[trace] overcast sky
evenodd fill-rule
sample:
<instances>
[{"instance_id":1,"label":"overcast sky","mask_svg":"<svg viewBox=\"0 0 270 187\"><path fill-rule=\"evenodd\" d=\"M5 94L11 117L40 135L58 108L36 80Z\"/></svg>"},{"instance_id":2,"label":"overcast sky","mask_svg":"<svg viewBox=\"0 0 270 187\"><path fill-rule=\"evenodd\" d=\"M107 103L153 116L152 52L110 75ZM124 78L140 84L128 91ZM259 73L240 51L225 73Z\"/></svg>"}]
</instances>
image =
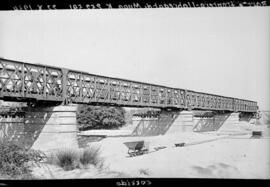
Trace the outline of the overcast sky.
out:
<instances>
[{"instance_id":1,"label":"overcast sky","mask_svg":"<svg viewBox=\"0 0 270 187\"><path fill-rule=\"evenodd\" d=\"M201 8L157 9L137 9L71 10L45 11L10 11L0 12L0 56L4 58L64 67L88 72L94 74L123 78L204 92L258 101L260 108L264 110L270 110L270 11L270 7L248 7L246 8Z\"/></svg>"}]
</instances>

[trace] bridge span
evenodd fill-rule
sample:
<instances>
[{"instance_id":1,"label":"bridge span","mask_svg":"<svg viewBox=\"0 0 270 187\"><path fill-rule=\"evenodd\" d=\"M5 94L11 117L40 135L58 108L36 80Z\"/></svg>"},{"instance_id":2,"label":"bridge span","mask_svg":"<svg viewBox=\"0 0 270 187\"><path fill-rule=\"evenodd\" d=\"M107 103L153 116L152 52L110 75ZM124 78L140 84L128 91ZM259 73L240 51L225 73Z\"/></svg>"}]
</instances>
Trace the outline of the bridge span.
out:
<instances>
[{"instance_id":1,"label":"bridge span","mask_svg":"<svg viewBox=\"0 0 270 187\"><path fill-rule=\"evenodd\" d=\"M16 141L26 147L41 150L56 149L66 147L78 147L77 136L77 104L100 105L130 107L137 107L156 108L160 111L159 115L150 118L134 117L133 123L137 126L131 136L156 135L161 135L168 133L215 131L225 126L229 126L233 128L237 127L240 119L254 125L255 115L258 109L257 102L236 98L228 97L178 88L173 88L165 86L134 81L91 74L84 72L63 68L22 62L0 58L0 100L9 101L36 103L35 105L29 105L23 109L21 116L14 117L10 116L0 116L0 139L6 139L10 141ZM199 109L202 114L207 111L211 111L211 116L204 115L198 116L196 113Z\"/></svg>"},{"instance_id":2,"label":"bridge span","mask_svg":"<svg viewBox=\"0 0 270 187\"><path fill-rule=\"evenodd\" d=\"M32 102L38 102L60 104L68 104L72 103L79 104L87 104L114 105L126 107L141 107L166 108L185 110L202 110L221 111L242 112L255 113L258 109L257 102L243 99L228 97L178 88L173 88L165 86L140 82L122 79L90 74L86 72L79 71L63 68L44 65L35 64L0 58L0 99L7 101Z\"/></svg>"}]
</instances>

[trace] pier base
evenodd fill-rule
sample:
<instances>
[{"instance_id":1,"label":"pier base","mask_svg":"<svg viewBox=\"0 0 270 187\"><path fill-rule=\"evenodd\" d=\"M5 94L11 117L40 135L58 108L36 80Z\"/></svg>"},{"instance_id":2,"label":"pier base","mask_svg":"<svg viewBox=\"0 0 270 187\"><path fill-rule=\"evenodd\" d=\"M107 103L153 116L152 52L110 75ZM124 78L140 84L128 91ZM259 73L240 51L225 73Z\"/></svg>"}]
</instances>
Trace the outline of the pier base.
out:
<instances>
[{"instance_id":1,"label":"pier base","mask_svg":"<svg viewBox=\"0 0 270 187\"><path fill-rule=\"evenodd\" d=\"M223 131L235 131L240 130L239 127L239 113L227 113L229 114L224 114L216 115L214 118L214 124L218 127L220 127L216 130Z\"/></svg>"},{"instance_id":2,"label":"pier base","mask_svg":"<svg viewBox=\"0 0 270 187\"><path fill-rule=\"evenodd\" d=\"M202 116L194 115L197 111L162 111L158 118L141 118L134 121L137 125L132 134L136 136L152 136L157 135L172 134L186 132L200 132L219 131L234 132L240 130L239 125L239 113L229 113L231 112L221 114L203 115Z\"/></svg>"},{"instance_id":3,"label":"pier base","mask_svg":"<svg viewBox=\"0 0 270 187\"><path fill-rule=\"evenodd\" d=\"M24 144L33 149L45 151L49 150L65 148L78 148L77 135L76 115L77 105L69 105L67 106L43 107L27 108L25 112L24 131L24 137L25 141Z\"/></svg>"},{"instance_id":4,"label":"pier base","mask_svg":"<svg viewBox=\"0 0 270 187\"><path fill-rule=\"evenodd\" d=\"M193 112L191 111L182 111L180 112L179 112L176 118L172 124L171 125L171 126L166 133L167 134L177 133L182 132L192 132L193 130L193 125L194 127L193 120Z\"/></svg>"},{"instance_id":5,"label":"pier base","mask_svg":"<svg viewBox=\"0 0 270 187\"><path fill-rule=\"evenodd\" d=\"M169 133L190 132L192 131L193 127L193 116L192 112L188 111L164 111L166 110L162 111L159 117L153 118L138 118L134 119L133 123L137 123L137 125L132 134L132 135L139 136L146 136L163 135Z\"/></svg>"},{"instance_id":6,"label":"pier base","mask_svg":"<svg viewBox=\"0 0 270 187\"><path fill-rule=\"evenodd\" d=\"M209 117L194 117L194 131L197 132L219 131L232 131L239 130L239 113L225 113L223 114L214 114L213 116Z\"/></svg>"}]
</instances>

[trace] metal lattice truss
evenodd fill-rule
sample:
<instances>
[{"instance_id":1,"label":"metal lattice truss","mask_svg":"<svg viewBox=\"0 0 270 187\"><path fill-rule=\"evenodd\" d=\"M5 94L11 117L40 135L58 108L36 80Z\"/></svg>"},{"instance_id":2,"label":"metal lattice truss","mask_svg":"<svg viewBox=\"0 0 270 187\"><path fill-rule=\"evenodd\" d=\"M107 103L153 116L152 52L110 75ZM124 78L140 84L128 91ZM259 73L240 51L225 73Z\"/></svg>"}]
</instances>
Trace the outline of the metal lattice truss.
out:
<instances>
[{"instance_id":1,"label":"metal lattice truss","mask_svg":"<svg viewBox=\"0 0 270 187\"><path fill-rule=\"evenodd\" d=\"M39 100L47 100L62 101L62 84L63 76L61 69L53 68L42 66L11 61L7 61L0 59L0 91L1 97L12 97L12 98L16 97L21 99L26 98L33 98Z\"/></svg>"},{"instance_id":2,"label":"metal lattice truss","mask_svg":"<svg viewBox=\"0 0 270 187\"><path fill-rule=\"evenodd\" d=\"M69 103L87 103L92 104L97 103L109 105L129 106L140 107L174 108L183 109L196 109L210 110L233 111L256 112L258 108L256 102L234 98L221 96L193 91L184 89L171 88L163 86L107 77L85 73L67 69L48 66L31 64L3 59L0 58L0 99L9 100L20 100L22 101L32 99L40 101L51 101Z\"/></svg>"}]
</instances>

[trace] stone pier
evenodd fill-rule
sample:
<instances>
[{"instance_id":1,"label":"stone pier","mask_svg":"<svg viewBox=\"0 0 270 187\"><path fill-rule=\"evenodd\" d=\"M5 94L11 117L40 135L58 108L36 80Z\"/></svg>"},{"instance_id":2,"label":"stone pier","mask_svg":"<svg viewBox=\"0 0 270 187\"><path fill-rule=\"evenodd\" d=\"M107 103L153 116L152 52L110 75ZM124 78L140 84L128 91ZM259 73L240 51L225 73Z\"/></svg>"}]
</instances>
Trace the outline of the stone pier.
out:
<instances>
[{"instance_id":1,"label":"stone pier","mask_svg":"<svg viewBox=\"0 0 270 187\"><path fill-rule=\"evenodd\" d=\"M25 112L24 127L24 136L25 142L23 143L33 149L45 151L49 150L65 148L78 148L77 135L76 115L77 105L69 105L67 106L43 107L27 108Z\"/></svg>"},{"instance_id":2,"label":"stone pier","mask_svg":"<svg viewBox=\"0 0 270 187\"><path fill-rule=\"evenodd\" d=\"M219 114L214 114L213 116L209 117L194 117L194 129L192 129L196 132L200 132L217 131L217 130L222 131L232 131L239 130L239 125L238 127L239 121L239 113L231 113L227 112L229 113Z\"/></svg>"},{"instance_id":3,"label":"stone pier","mask_svg":"<svg viewBox=\"0 0 270 187\"><path fill-rule=\"evenodd\" d=\"M239 130L239 113L229 113L227 114L223 114L215 115L214 120L214 124L220 128L216 130L223 131L232 131Z\"/></svg>"},{"instance_id":4,"label":"stone pier","mask_svg":"<svg viewBox=\"0 0 270 187\"><path fill-rule=\"evenodd\" d=\"M195 111L162 111L158 118L138 118L133 122L138 124L137 125L133 132L133 135L142 136L149 136L158 135L179 133L186 132L199 132L218 131L216 130L223 131L234 131L239 130L239 113L229 113L231 112L220 114L216 114L205 116L199 116L194 115Z\"/></svg>"},{"instance_id":5,"label":"stone pier","mask_svg":"<svg viewBox=\"0 0 270 187\"><path fill-rule=\"evenodd\" d=\"M177 133L182 132L192 132L193 130L193 125L194 127L193 120L193 112L191 111L182 111L178 113L177 114L176 119L174 121L171 125L171 126L166 133L167 134Z\"/></svg>"},{"instance_id":6,"label":"stone pier","mask_svg":"<svg viewBox=\"0 0 270 187\"><path fill-rule=\"evenodd\" d=\"M146 136L163 135L169 133L190 132L192 131L193 127L193 116L192 112L188 111L162 111L159 117L153 118L133 118L133 123L137 123L137 125L132 134L138 136Z\"/></svg>"}]
</instances>

